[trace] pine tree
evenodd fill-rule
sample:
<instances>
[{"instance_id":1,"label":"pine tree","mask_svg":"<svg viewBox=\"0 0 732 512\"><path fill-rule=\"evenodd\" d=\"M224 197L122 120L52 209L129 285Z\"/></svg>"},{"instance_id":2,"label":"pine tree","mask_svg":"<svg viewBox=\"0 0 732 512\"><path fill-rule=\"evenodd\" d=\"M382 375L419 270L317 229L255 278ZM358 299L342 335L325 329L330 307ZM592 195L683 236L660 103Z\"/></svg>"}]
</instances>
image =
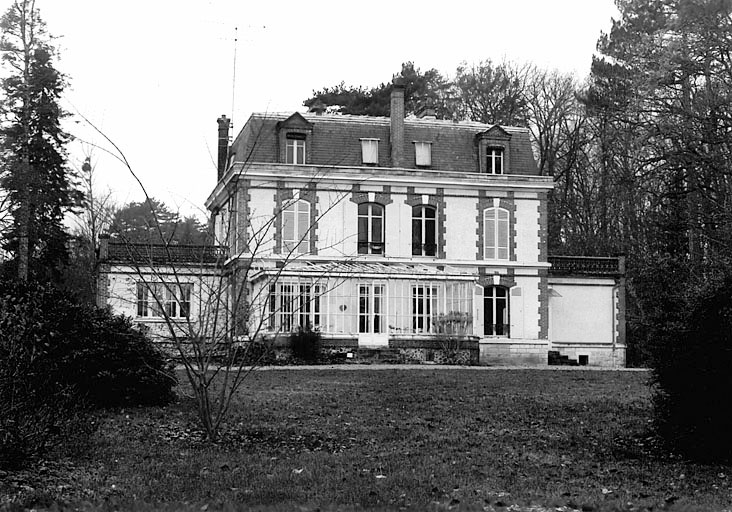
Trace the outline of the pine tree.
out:
<instances>
[{"instance_id":1,"label":"pine tree","mask_svg":"<svg viewBox=\"0 0 732 512\"><path fill-rule=\"evenodd\" d=\"M9 200L12 225L2 240L3 248L14 256L10 266L20 279L58 280L62 269L68 258L67 247L68 236L62 225L64 214L79 201L80 195L75 189L66 162L65 144L70 137L62 130L60 123L65 114L58 104L65 85L64 77L53 67L54 49L33 0L15 0L0 21L3 34L0 40L0 49L7 76L3 79L2 122L0 126L0 145L3 157L0 167L0 185Z\"/></svg>"}]
</instances>

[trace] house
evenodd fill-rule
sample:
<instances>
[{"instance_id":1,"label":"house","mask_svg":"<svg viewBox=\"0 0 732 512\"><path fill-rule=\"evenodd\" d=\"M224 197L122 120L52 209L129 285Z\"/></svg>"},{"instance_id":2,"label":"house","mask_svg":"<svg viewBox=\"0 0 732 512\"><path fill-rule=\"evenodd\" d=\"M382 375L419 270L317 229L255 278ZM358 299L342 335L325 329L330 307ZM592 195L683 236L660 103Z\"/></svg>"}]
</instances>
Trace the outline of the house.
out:
<instances>
[{"instance_id":1,"label":"house","mask_svg":"<svg viewBox=\"0 0 732 512\"><path fill-rule=\"evenodd\" d=\"M449 348L446 341L456 342L463 359L484 364L528 364L567 363L617 367L625 365L623 260L619 258L551 258L547 253L547 195L552 188L552 178L538 174L526 128L437 120L429 109L404 118L404 88L396 81L393 89L390 118L326 114L321 112L252 115L229 146L229 120L223 115L219 123L218 182L206 202L218 240L227 248L227 258L220 268L232 284L231 295L246 296L247 312L236 333L242 340L253 335L277 338L300 327L318 329L327 350L349 356L365 349L398 352L403 359L426 361L443 359ZM139 313L139 299L125 311Z\"/></svg>"}]
</instances>

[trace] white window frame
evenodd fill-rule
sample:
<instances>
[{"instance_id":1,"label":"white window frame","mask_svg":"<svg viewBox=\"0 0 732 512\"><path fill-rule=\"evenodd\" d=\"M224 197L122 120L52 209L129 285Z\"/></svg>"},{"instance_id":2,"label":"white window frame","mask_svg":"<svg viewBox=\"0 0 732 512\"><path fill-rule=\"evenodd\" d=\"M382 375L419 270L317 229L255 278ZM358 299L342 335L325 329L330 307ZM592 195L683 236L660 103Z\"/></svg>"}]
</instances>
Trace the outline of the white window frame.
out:
<instances>
[{"instance_id":1,"label":"white window frame","mask_svg":"<svg viewBox=\"0 0 732 512\"><path fill-rule=\"evenodd\" d=\"M189 318L191 307L191 298L193 285L189 283L182 283L178 284L169 284L165 285L165 300L164 305L167 316L171 318Z\"/></svg>"},{"instance_id":2,"label":"white window frame","mask_svg":"<svg viewBox=\"0 0 732 512\"><path fill-rule=\"evenodd\" d=\"M510 292L509 288L501 286L486 286L484 289L484 296L483 300L484 308L486 307L486 303L490 303L490 307L492 308L491 315L493 319L493 323L489 325L484 320L483 335L487 337L510 337ZM500 333L496 332L499 330L494 326L499 325L496 321L497 320L498 302L502 300L506 302L503 311L503 317L502 319ZM498 290L503 290L504 295L499 297Z\"/></svg>"},{"instance_id":3,"label":"white window frame","mask_svg":"<svg viewBox=\"0 0 732 512\"><path fill-rule=\"evenodd\" d=\"M311 231L310 214L310 202L300 199L290 201L283 207L281 217L282 251L286 253L308 253L310 250L310 235Z\"/></svg>"},{"instance_id":4,"label":"white window frame","mask_svg":"<svg viewBox=\"0 0 732 512\"><path fill-rule=\"evenodd\" d=\"M437 252L437 208L431 205L418 205L412 207L412 256L436 256ZM420 229L419 252L415 246L415 221L420 223ZM434 246L432 251L427 250L427 234L429 230L433 234ZM426 212L428 209L434 211L434 215L431 219L427 217ZM428 230L430 222L432 225L432 229ZM414 212L418 212L417 216ZM427 253L432 252L432 254Z\"/></svg>"},{"instance_id":5,"label":"white window frame","mask_svg":"<svg viewBox=\"0 0 732 512\"><path fill-rule=\"evenodd\" d=\"M432 333L434 330L433 322L434 316L438 314L440 308L439 295L439 286L426 283L419 283L411 285L411 295L412 331L415 333Z\"/></svg>"},{"instance_id":6,"label":"white window frame","mask_svg":"<svg viewBox=\"0 0 732 512\"><path fill-rule=\"evenodd\" d=\"M491 260L508 260L510 253L509 249L510 235L510 225L509 227L510 216L508 210L498 207L493 207L484 209L484 259Z\"/></svg>"},{"instance_id":7,"label":"white window frame","mask_svg":"<svg viewBox=\"0 0 732 512\"><path fill-rule=\"evenodd\" d=\"M415 165L421 167L429 167L432 165L431 160L431 151L432 143L423 141L414 141L415 155Z\"/></svg>"},{"instance_id":8,"label":"white window frame","mask_svg":"<svg viewBox=\"0 0 732 512\"><path fill-rule=\"evenodd\" d=\"M387 333L387 309L386 305L387 291L386 284L381 282L357 282L359 307L358 312L357 326L359 334L383 334Z\"/></svg>"},{"instance_id":9,"label":"white window frame","mask_svg":"<svg viewBox=\"0 0 732 512\"><path fill-rule=\"evenodd\" d=\"M378 165L379 159L378 160L379 147L379 139L369 138L361 138L362 160L362 164L374 165Z\"/></svg>"},{"instance_id":10,"label":"white window frame","mask_svg":"<svg viewBox=\"0 0 732 512\"><path fill-rule=\"evenodd\" d=\"M306 142L304 138L299 138L287 136L286 141L285 163L288 164L298 165L305 164L306 160Z\"/></svg>"},{"instance_id":11,"label":"white window frame","mask_svg":"<svg viewBox=\"0 0 732 512\"><path fill-rule=\"evenodd\" d=\"M266 313L268 317L266 322L269 330L279 332L294 332L300 327L304 329L308 328L315 330L320 329L323 318L323 312L321 308L321 299L323 292L323 287L319 284L314 284L309 280L288 279L269 284Z\"/></svg>"},{"instance_id":12,"label":"white window frame","mask_svg":"<svg viewBox=\"0 0 732 512\"><path fill-rule=\"evenodd\" d=\"M372 254L385 255L385 206L378 203L362 203L358 205L357 229L358 233L357 237L358 251L359 254ZM380 240L374 240L374 223L379 218L381 222ZM366 220L366 232L364 237L361 230L362 223L361 223L362 218ZM360 211L362 206L366 206L367 210L364 215ZM374 209L380 209L380 213L375 212Z\"/></svg>"},{"instance_id":13,"label":"white window frame","mask_svg":"<svg viewBox=\"0 0 732 512\"><path fill-rule=\"evenodd\" d=\"M504 172L505 149L501 147L489 146L488 145L486 153L486 173L491 174L502 175Z\"/></svg>"},{"instance_id":14,"label":"white window frame","mask_svg":"<svg viewBox=\"0 0 732 512\"><path fill-rule=\"evenodd\" d=\"M136 318L162 318L181 319L190 317L193 287L192 283L152 283L138 282L136 286Z\"/></svg>"}]
</instances>

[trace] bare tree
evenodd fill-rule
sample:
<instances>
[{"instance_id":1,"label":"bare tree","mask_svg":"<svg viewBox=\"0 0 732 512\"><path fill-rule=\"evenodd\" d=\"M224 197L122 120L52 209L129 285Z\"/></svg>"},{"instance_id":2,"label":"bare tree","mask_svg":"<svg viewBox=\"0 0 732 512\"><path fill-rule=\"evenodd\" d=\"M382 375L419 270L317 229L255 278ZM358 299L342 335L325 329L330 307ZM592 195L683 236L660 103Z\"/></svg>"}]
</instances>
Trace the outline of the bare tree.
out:
<instances>
[{"instance_id":1,"label":"bare tree","mask_svg":"<svg viewBox=\"0 0 732 512\"><path fill-rule=\"evenodd\" d=\"M152 211L159 243L109 242L110 264L124 260L134 275L134 280L125 281L107 299L112 305L129 306L133 302L139 316L153 315L161 319L161 328L154 333L170 347L184 369L195 398L200 423L209 440L216 441L219 437L233 399L247 377L263 359L268 350L289 330L276 321L284 315L293 319L312 310L329 287L333 288L343 281L331 279L328 265L323 266L308 290L298 290L298 295L276 304L270 300L270 289L304 253L300 249L309 243L313 226L350 192L350 188L323 206L316 220L291 243L283 246L277 255L278 265L269 267L266 260L272 255L271 241L284 212L293 205L297 198L286 199L276 212L250 212L248 219L238 218L234 208L225 208L217 214L218 230L211 244L195 246L176 245L165 236L150 197L119 147L93 124L85 119L113 148L109 152L122 163L138 182ZM315 187L325 177L316 171L310 178L309 186ZM239 163L240 179L247 179L247 161Z\"/></svg>"},{"instance_id":2,"label":"bare tree","mask_svg":"<svg viewBox=\"0 0 732 512\"><path fill-rule=\"evenodd\" d=\"M73 219L74 225L71 230L70 257L69 265L65 271L65 278L66 286L75 291L81 297L92 303L96 302L98 277L100 264L99 254L97 249L100 235L108 230L116 208L111 190L100 191L96 183L95 174L96 164L92 162L92 150L85 150L86 157L77 173L81 179L81 188L84 198Z\"/></svg>"}]
</instances>

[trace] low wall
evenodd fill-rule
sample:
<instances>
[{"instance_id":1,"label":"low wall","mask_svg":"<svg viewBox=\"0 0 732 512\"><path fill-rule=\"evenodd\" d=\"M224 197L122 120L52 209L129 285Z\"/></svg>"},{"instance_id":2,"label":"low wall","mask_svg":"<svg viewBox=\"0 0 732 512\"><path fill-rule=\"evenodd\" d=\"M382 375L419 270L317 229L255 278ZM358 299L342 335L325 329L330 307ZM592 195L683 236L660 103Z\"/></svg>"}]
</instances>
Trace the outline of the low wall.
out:
<instances>
[{"instance_id":1,"label":"low wall","mask_svg":"<svg viewBox=\"0 0 732 512\"><path fill-rule=\"evenodd\" d=\"M547 342L535 340L527 341L514 340L509 341L501 340L483 339L479 341L480 351L480 358L479 360L481 365L506 365L529 366L547 364L547 355L549 347Z\"/></svg>"}]
</instances>

